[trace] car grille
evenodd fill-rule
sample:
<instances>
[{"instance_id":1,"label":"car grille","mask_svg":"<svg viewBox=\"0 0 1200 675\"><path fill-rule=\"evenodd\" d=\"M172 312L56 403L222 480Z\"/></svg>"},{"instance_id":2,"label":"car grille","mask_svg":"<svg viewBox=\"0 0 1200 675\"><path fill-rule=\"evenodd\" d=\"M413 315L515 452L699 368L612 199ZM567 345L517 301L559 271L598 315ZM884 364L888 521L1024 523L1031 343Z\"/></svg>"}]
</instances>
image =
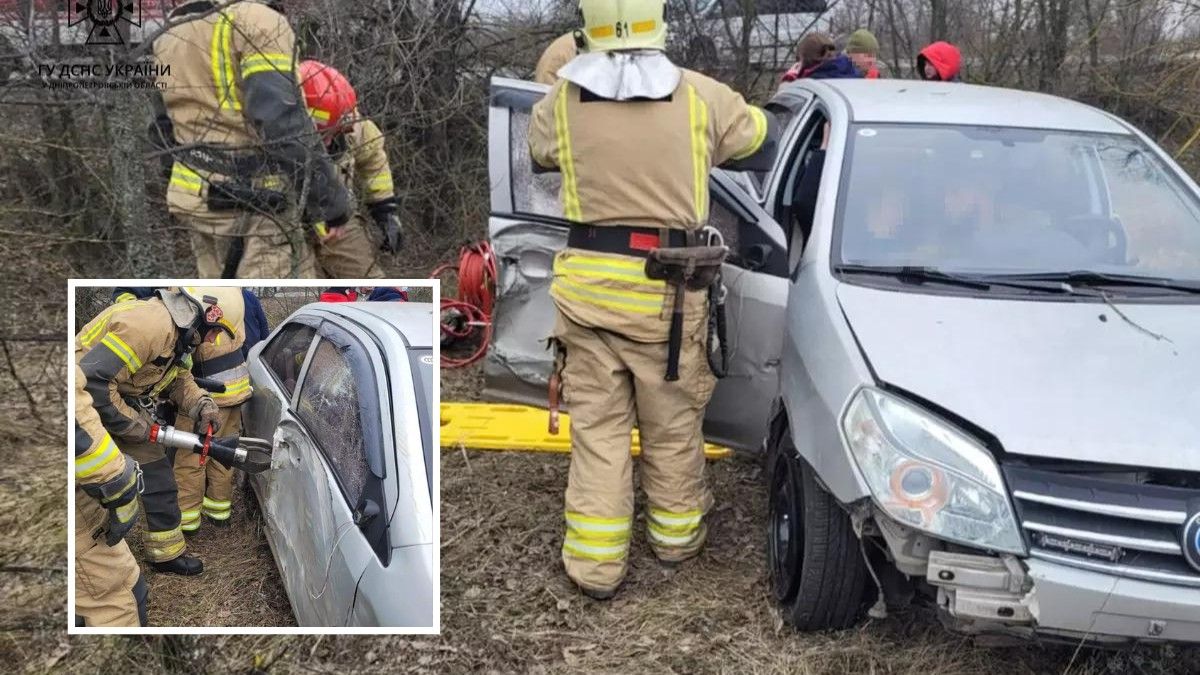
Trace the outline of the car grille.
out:
<instances>
[{"instance_id":1,"label":"car grille","mask_svg":"<svg viewBox=\"0 0 1200 675\"><path fill-rule=\"evenodd\" d=\"M1100 572L1161 583L1200 587L1200 573L1187 560L1184 554L1183 530L1194 508L1200 503L1200 489L1132 482L1012 465L1007 465L1004 470L1026 541L1032 557Z\"/></svg>"}]
</instances>

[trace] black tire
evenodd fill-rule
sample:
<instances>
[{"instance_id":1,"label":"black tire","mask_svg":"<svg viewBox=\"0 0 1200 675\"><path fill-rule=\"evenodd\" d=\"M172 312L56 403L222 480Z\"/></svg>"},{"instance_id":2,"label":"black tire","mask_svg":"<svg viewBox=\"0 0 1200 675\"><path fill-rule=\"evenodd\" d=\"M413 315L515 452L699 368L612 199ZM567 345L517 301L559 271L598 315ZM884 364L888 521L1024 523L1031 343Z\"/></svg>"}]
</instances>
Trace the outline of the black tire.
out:
<instances>
[{"instance_id":1,"label":"black tire","mask_svg":"<svg viewBox=\"0 0 1200 675\"><path fill-rule=\"evenodd\" d=\"M869 574L849 517L817 482L812 469L791 450L790 436L784 428L781 433L774 434L768 457L768 484L767 553L771 592L787 623L802 631L810 631L847 628L857 623L862 615Z\"/></svg>"}]
</instances>

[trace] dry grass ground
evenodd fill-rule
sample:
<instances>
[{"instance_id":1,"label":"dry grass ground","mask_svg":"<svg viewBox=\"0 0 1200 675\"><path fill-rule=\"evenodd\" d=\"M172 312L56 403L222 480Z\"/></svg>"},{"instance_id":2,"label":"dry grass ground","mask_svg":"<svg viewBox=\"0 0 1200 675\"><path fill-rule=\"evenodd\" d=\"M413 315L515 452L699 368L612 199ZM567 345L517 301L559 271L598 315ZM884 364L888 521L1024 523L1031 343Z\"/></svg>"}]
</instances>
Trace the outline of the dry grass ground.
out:
<instances>
[{"instance_id":1,"label":"dry grass ground","mask_svg":"<svg viewBox=\"0 0 1200 675\"><path fill-rule=\"evenodd\" d=\"M65 634L65 482L61 462L61 425L34 439L11 431L33 421L16 405L5 405L4 414L14 422L1 440L16 451L0 467L0 523L6 536L0 544L0 592L6 609L0 622L0 663L12 663L25 672L218 673L340 673L435 672L540 673L585 672L766 673L980 673L1193 674L1199 650L1167 646L1115 652L1048 646L986 649L943 630L926 607L837 633L801 635L784 626L767 599L763 525L765 510L760 467L752 459L710 463L710 478L719 504L711 521L710 544L702 556L671 573L654 562L640 533L633 548L629 578L616 599L602 604L579 595L562 573L559 558L561 498L569 459L563 456L447 450L442 453L442 635L426 637L274 636L176 636L133 638L68 638ZM154 623L253 625L283 624L289 614L252 512L239 503L231 529L202 531L192 546L209 564L206 574L195 579L151 578ZM478 390L477 372L448 376L446 397L468 397Z\"/></svg>"}]
</instances>

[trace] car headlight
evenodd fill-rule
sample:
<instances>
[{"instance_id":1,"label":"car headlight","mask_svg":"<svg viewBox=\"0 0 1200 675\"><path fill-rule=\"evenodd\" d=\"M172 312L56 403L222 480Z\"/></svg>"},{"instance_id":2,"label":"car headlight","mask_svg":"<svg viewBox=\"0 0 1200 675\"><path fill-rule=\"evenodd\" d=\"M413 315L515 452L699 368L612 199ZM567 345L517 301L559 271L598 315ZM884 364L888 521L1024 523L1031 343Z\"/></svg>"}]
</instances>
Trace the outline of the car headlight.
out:
<instances>
[{"instance_id":1,"label":"car headlight","mask_svg":"<svg viewBox=\"0 0 1200 675\"><path fill-rule=\"evenodd\" d=\"M980 548L1023 554L1025 549L998 466L988 451L974 439L916 406L877 389L863 388L855 395L842 421L843 433L853 456L877 503L889 515L902 523L944 539Z\"/></svg>"}]
</instances>

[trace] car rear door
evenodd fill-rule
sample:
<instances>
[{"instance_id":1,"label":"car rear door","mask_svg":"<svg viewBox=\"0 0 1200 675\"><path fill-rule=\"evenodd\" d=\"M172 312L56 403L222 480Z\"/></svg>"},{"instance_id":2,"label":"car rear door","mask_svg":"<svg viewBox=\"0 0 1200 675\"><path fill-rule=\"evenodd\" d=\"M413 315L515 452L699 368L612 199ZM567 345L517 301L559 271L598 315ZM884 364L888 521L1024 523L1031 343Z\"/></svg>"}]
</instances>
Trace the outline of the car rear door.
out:
<instances>
[{"instance_id":1,"label":"car rear door","mask_svg":"<svg viewBox=\"0 0 1200 675\"><path fill-rule=\"evenodd\" d=\"M527 143L530 109L544 94L546 86L494 77L490 93L489 128L489 170L492 212L488 233L499 264L492 344L485 362L485 398L545 407L552 360L545 341L553 327L555 312L549 293L554 254L566 245L567 229L558 198L559 173L533 174ZM728 174L713 172L711 224L721 231L733 251L725 268L730 363L728 376L720 381L706 413L705 428L707 439L741 450L757 450L765 433L771 403L778 387L778 364L782 341L782 321L786 300L786 243L781 230Z\"/></svg>"}]
</instances>

